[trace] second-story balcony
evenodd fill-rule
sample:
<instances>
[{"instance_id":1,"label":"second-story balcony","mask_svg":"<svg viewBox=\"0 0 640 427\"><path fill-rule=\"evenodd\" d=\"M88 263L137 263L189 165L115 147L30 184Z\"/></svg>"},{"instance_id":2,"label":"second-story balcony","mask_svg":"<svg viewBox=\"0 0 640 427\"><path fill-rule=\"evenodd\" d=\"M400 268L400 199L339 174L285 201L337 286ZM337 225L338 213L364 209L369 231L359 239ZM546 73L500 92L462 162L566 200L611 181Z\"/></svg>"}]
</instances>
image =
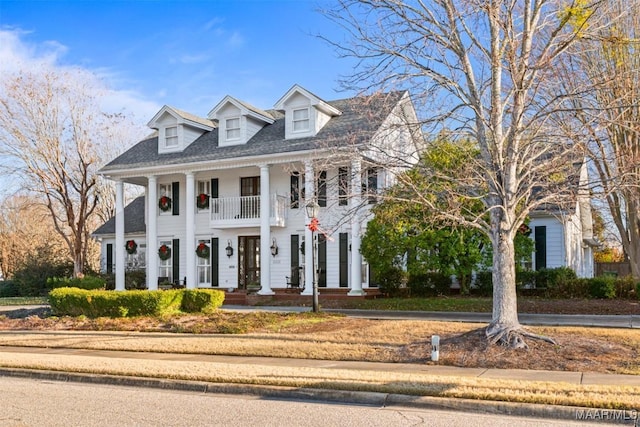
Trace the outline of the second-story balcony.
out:
<instances>
[{"instance_id":1,"label":"second-story balcony","mask_svg":"<svg viewBox=\"0 0 640 427\"><path fill-rule=\"evenodd\" d=\"M212 228L260 227L261 221L260 202L261 196L239 196L235 197L212 198L210 201L210 223ZM287 215L287 197L274 194L270 196L269 205L269 225L277 227L285 227Z\"/></svg>"}]
</instances>

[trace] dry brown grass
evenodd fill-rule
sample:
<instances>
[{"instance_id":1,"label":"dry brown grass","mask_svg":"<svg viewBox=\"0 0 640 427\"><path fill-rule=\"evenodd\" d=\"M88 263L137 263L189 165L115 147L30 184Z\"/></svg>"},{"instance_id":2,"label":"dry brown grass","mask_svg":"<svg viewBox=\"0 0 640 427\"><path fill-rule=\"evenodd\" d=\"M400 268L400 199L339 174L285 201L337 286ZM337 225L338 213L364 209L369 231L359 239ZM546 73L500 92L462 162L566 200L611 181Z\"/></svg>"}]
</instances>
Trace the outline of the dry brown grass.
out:
<instances>
[{"instance_id":1,"label":"dry brown grass","mask_svg":"<svg viewBox=\"0 0 640 427\"><path fill-rule=\"evenodd\" d=\"M628 329L579 328L573 327L530 327L533 332L553 337L558 345L529 339L530 350L515 350L488 344L482 333L482 324L400 320L366 320L324 314L244 313L221 312L208 316L181 315L162 319L146 318L117 319L55 318L32 316L20 319L0 318L0 330L30 330L51 331L70 330L158 332L182 332L190 335L143 334L124 337L107 335L96 341L73 335L57 336L54 341L47 335L0 334L0 345L51 346L142 351L263 356L339 360L355 360L381 362L430 363L431 348L430 337L437 334L441 337L440 364L464 367L536 369L566 371L583 371L640 375L640 331Z\"/></svg>"}]
</instances>

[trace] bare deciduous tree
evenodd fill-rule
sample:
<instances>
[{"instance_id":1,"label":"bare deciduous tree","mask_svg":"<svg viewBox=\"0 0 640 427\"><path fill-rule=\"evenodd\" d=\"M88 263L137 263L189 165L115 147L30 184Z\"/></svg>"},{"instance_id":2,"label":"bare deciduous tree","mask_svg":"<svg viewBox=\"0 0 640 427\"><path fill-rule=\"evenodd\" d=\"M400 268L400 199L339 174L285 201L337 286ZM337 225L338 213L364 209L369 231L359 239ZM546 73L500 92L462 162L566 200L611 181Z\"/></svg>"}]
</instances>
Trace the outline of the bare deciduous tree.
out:
<instances>
[{"instance_id":1,"label":"bare deciduous tree","mask_svg":"<svg viewBox=\"0 0 640 427\"><path fill-rule=\"evenodd\" d=\"M608 213L607 218L611 218L631 267L632 276L640 278L640 71L640 5L639 1L609 0L610 8L601 11L602 19L608 19L611 25L602 29L583 42L583 47L567 65L565 85L575 91L587 87L594 89L573 99L578 122L567 120L564 124L567 134L578 138L579 142L584 143L598 179L594 193L603 197Z\"/></svg>"},{"instance_id":2,"label":"bare deciduous tree","mask_svg":"<svg viewBox=\"0 0 640 427\"><path fill-rule=\"evenodd\" d=\"M549 121L556 112L565 110L568 93L558 93L558 76L555 68L587 33L597 29L597 9L602 2L581 0L571 2L550 0L502 1L435 0L427 1L379 0L340 0L338 8L322 12L346 30L348 40L328 40L341 54L358 60L354 74L342 81L343 86L351 90L368 91L401 87L409 89L421 113L423 130L431 132L446 128L453 130L452 136L476 141L480 153L475 163L468 165L466 176L438 176L442 182L452 182L447 191L437 195L440 204L433 203L432 195L422 194L418 187L412 202L425 204L438 212L439 219L474 227L483 231L490 239L493 251L493 319L485 331L490 342L525 348L524 337L534 335L522 328L518 320L515 279L514 236L532 210L542 206L556 205L576 192L576 156L573 145ZM460 198L471 198L482 202L485 210L479 214L467 211Z\"/></svg>"},{"instance_id":3,"label":"bare deciduous tree","mask_svg":"<svg viewBox=\"0 0 640 427\"><path fill-rule=\"evenodd\" d=\"M97 224L92 221L97 205L100 201L96 189L96 171L100 164L97 147L105 146L113 129L117 129L121 116L104 114L99 104L101 96L93 76L81 70L62 70L43 69L30 71L22 70L18 73L3 76L0 88L0 154L4 158L3 167L20 186L22 190L37 197L49 212L55 230L64 240L74 265L74 275L80 275L86 266L91 244L90 233Z\"/></svg>"}]
</instances>

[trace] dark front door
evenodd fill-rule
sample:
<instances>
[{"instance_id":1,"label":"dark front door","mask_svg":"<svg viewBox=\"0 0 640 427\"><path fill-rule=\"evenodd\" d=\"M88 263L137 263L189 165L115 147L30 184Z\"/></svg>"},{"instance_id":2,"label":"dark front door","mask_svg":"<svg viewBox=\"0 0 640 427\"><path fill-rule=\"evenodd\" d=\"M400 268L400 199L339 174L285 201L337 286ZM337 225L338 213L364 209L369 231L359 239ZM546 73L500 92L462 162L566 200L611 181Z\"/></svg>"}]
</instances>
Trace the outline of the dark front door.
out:
<instances>
[{"instance_id":1,"label":"dark front door","mask_svg":"<svg viewBox=\"0 0 640 427\"><path fill-rule=\"evenodd\" d=\"M240 289L247 289L247 286L252 285L260 285L260 236L239 236L238 246L239 266L239 274L238 281Z\"/></svg>"}]
</instances>

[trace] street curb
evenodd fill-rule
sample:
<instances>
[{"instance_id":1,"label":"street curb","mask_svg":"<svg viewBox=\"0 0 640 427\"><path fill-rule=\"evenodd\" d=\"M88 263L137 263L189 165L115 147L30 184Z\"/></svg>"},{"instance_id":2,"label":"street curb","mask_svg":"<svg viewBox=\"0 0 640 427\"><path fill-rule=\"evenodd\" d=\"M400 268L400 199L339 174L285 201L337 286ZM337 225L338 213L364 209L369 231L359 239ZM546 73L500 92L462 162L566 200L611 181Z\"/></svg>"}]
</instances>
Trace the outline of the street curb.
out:
<instances>
[{"instance_id":1,"label":"street curb","mask_svg":"<svg viewBox=\"0 0 640 427\"><path fill-rule=\"evenodd\" d=\"M304 387L268 386L234 383L216 383L152 378L76 373L41 370L0 368L0 376L8 377L108 385L151 388L214 394L250 395L273 399L324 401L346 404L355 404L386 407L407 407L411 408L445 410L561 420L578 420L578 414L597 411L599 409L567 406L559 406L493 401L486 401L456 398L445 398L426 396L418 396L372 392L308 388ZM602 423L629 424L629 420L615 419Z\"/></svg>"}]
</instances>

